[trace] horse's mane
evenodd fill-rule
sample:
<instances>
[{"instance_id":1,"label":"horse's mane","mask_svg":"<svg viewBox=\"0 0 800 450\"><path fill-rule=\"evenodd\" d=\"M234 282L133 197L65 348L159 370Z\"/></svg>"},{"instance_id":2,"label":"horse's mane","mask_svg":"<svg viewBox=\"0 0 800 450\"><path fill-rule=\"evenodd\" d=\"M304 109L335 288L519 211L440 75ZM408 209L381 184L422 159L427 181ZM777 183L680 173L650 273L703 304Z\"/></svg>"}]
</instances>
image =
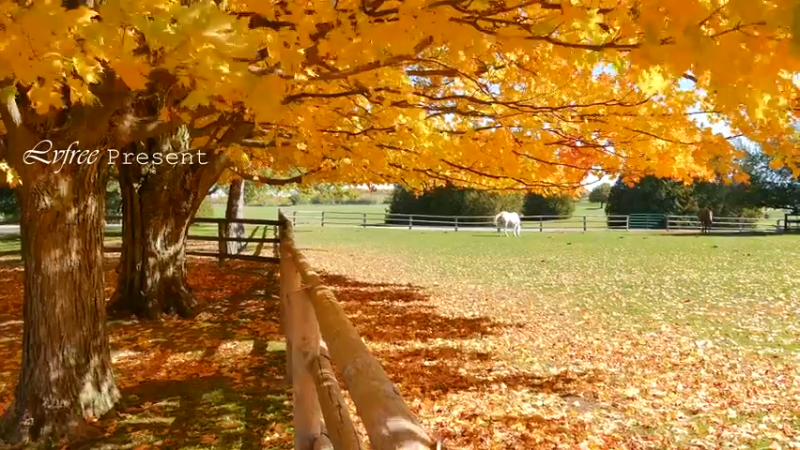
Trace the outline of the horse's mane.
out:
<instances>
[{"instance_id":1,"label":"horse's mane","mask_svg":"<svg viewBox=\"0 0 800 450\"><path fill-rule=\"evenodd\" d=\"M495 215L494 218L494 224L497 225L498 225L498 221L501 216L505 213L505 211L501 211L501 212Z\"/></svg>"}]
</instances>

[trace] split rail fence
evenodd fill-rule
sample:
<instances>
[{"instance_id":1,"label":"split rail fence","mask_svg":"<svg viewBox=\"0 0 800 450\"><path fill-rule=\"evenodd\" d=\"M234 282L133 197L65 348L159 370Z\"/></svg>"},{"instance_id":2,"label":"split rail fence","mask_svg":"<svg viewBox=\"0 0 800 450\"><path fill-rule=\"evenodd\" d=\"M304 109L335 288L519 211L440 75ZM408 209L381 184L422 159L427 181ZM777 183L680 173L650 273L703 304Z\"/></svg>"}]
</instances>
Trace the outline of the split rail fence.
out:
<instances>
[{"instance_id":1,"label":"split rail fence","mask_svg":"<svg viewBox=\"0 0 800 450\"><path fill-rule=\"evenodd\" d=\"M296 245L292 225L283 214L278 214L281 223L280 240L280 267L281 311L287 343L287 376L292 380L294 400L295 449L333 448L337 450L365 449L356 431L330 363L334 363L340 373L368 435L371 448L377 450L403 449L411 450L431 449L436 445L407 405L377 359L371 353L348 318L329 287L325 286Z\"/></svg>"},{"instance_id":2,"label":"split rail fence","mask_svg":"<svg viewBox=\"0 0 800 450\"><path fill-rule=\"evenodd\" d=\"M294 226L345 227L410 229L439 229L457 231L474 231L484 229L494 229L493 216L466 216L420 215L388 213L317 210L293 210L282 212ZM701 227L697 217L657 214L603 215L560 216L523 216L522 230L535 232L558 231L594 231L613 230L624 231L647 230L663 230L668 232L699 231ZM742 217L715 217L710 231L719 232L789 232L800 228L800 216L785 215L785 218L777 219Z\"/></svg>"}]
</instances>

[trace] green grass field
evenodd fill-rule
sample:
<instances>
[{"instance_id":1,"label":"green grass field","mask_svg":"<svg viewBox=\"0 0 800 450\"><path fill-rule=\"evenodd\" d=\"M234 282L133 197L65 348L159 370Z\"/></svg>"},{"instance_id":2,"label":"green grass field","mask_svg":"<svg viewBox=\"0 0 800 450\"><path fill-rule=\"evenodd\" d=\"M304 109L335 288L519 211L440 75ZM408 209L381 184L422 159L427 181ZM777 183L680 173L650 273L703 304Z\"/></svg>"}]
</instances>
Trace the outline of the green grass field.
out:
<instances>
[{"instance_id":1,"label":"green grass field","mask_svg":"<svg viewBox=\"0 0 800 450\"><path fill-rule=\"evenodd\" d=\"M691 326L699 338L719 339L753 349L800 350L795 320L789 316L754 313L782 308L789 311L800 306L800 285L795 280L800 279L800 267L797 263L800 252L800 236L727 236L669 235L662 233L526 233L520 238L506 238L496 233L352 229L314 229L298 229L297 238L302 245L317 248L368 249L374 252L394 255L410 264L420 282L433 283L443 279L457 279L491 288L529 289L566 309L589 309L594 313L612 318L621 326L656 327L665 322Z\"/></svg>"}]
</instances>

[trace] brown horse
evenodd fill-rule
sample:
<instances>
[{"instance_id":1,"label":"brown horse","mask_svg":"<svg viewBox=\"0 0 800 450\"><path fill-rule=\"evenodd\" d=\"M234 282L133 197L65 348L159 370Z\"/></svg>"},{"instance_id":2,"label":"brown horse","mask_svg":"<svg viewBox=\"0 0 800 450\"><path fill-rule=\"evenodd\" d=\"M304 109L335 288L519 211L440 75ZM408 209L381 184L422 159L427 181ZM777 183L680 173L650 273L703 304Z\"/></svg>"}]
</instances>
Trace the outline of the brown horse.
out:
<instances>
[{"instance_id":1,"label":"brown horse","mask_svg":"<svg viewBox=\"0 0 800 450\"><path fill-rule=\"evenodd\" d=\"M705 234L709 232L713 223L713 213L711 209L707 208L702 208L704 209L699 210L697 214L699 220L701 225L701 234Z\"/></svg>"}]
</instances>

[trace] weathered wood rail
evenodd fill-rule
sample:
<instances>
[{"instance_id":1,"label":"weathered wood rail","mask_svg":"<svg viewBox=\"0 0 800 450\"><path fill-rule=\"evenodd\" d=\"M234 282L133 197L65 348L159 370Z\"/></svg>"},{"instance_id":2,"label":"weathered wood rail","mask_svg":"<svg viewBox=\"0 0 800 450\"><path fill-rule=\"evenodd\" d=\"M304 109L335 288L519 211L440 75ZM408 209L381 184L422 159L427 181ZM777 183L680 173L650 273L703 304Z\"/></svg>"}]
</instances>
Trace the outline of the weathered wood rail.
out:
<instances>
[{"instance_id":1,"label":"weathered wood rail","mask_svg":"<svg viewBox=\"0 0 800 450\"><path fill-rule=\"evenodd\" d=\"M187 241L198 242L217 242L217 251L208 251L187 249L186 254L190 256L211 257L216 258L221 265L227 260L241 260L272 263L278 264L279 260L278 251L279 240L278 231L280 224L278 220L247 219L206 218L193 218L191 226L216 225L217 231L217 236L192 234L194 230L190 227ZM122 228L114 225L122 220L123 216L115 215L106 217L107 226L104 232L104 239L113 238L121 238L123 234ZM252 254L232 254L228 252L227 242L241 242L258 244ZM227 231L231 225L236 223L247 225L256 225L248 237L229 237ZM0 243L19 241L20 237L19 230L0 233ZM104 252L110 254L119 254L123 249L118 241L115 246L110 243L104 244ZM21 255L20 249L0 250L0 257L7 256ZM273 250L273 256L261 256L265 244L272 244ZM17 221L1 221L0 226L19 226ZM257 238L258 231L261 231L261 236Z\"/></svg>"},{"instance_id":2,"label":"weathered wood rail","mask_svg":"<svg viewBox=\"0 0 800 450\"><path fill-rule=\"evenodd\" d=\"M292 381L294 405L295 450L330 448L338 450L365 449L356 431L329 361L338 367L368 435L371 448L377 450L415 450L439 448L409 408L379 362L368 349L331 291L321 280L296 245L291 221L279 212L280 230L280 289L282 321L287 344L287 377Z\"/></svg>"}]
</instances>

